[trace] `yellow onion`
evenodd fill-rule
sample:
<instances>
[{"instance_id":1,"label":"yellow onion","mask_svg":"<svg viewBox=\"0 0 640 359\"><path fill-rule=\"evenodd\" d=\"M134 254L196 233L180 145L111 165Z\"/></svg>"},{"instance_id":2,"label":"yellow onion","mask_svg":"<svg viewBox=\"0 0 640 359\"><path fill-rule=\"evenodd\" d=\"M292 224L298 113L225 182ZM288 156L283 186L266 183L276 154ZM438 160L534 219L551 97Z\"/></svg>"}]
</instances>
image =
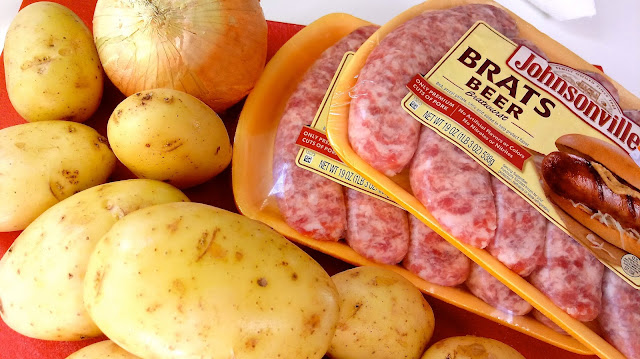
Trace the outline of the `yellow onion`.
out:
<instances>
[{"instance_id":1,"label":"yellow onion","mask_svg":"<svg viewBox=\"0 0 640 359\"><path fill-rule=\"evenodd\" d=\"M191 94L204 102L217 112L223 111L243 98L251 89L264 68L267 48L267 26L259 0L97 0L93 23L94 38L103 67L107 75L116 87L127 96L145 90L157 88L171 88Z\"/></svg>"}]
</instances>

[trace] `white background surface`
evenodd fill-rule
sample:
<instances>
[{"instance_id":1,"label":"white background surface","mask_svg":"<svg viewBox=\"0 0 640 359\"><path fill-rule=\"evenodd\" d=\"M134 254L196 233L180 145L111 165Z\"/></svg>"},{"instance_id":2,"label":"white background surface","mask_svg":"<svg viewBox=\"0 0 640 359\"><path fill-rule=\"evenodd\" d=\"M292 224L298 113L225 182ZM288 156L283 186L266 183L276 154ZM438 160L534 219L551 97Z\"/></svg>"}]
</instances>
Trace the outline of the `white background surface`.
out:
<instances>
[{"instance_id":1,"label":"white background surface","mask_svg":"<svg viewBox=\"0 0 640 359\"><path fill-rule=\"evenodd\" d=\"M506 7L591 63L603 66L605 72L637 96L640 96L640 0L595 0L597 14L594 17L563 21L558 21L545 14L525 0L496 0ZM267 20L295 23L305 25L326 14L334 12L345 12L372 22L382 24L409 7L422 2L421 0L260 0ZM0 0L0 49L8 25L19 7L21 0ZM591 0L544 0L551 2L566 2L571 1L577 3Z\"/></svg>"}]
</instances>

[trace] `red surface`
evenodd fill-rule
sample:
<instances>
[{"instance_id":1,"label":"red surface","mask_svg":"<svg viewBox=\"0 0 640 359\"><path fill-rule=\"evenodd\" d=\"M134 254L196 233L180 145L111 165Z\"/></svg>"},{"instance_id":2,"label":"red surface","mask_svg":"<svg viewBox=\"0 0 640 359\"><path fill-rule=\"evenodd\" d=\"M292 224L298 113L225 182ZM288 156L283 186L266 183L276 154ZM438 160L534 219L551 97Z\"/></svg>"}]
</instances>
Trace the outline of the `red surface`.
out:
<instances>
[{"instance_id":1,"label":"red surface","mask_svg":"<svg viewBox=\"0 0 640 359\"><path fill-rule=\"evenodd\" d=\"M436 328L432 342L455 335L476 335L493 338L511 345L529 359L539 358L586 359L595 357L576 355L557 348L433 298L426 297L435 312ZM104 337L76 342L55 342L38 340L25 337L13 331L0 320L0 359L63 359L80 348L104 338ZM211 181L185 191L192 201L205 203L229 210L237 212L231 190L231 172L230 168ZM106 136L106 122L113 109L125 97L107 80L104 95L99 111L86 123ZM4 77L4 66L0 61L0 128L26 122L14 111L8 99ZM269 47L268 56L271 57L284 42L302 28L302 26L273 22L269 22ZM75 11L87 24L91 29L91 21L95 5L94 1L54 0ZM310 249L302 248L317 260L331 275L353 266ZM232 138L234 137L237 119L242 107L242 102L221 115ZM0 233L0 255L4 254L19 232ZM112 176L112 180L131 177L127 170L120 166ZM28 0L23 3L23 7L35 1Z\"/></svg>"}]
</instances>

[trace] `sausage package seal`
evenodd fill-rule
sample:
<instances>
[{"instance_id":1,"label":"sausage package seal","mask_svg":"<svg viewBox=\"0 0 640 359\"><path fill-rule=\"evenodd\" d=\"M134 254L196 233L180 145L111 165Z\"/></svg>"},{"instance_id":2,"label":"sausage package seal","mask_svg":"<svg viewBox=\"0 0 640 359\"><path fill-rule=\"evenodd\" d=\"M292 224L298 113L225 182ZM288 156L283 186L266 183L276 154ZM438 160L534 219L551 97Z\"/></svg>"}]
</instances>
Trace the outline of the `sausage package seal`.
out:
<instances>
[{"instance_id":1,"label":"sausage package seal","mask_svg":"<svg viewBox=\"0 0 640 359\"><path fill-rule=\"evenodd\" d=\"M521 316L529 313L557 331L566 331L602 358L638 357L640 307L633 305L640 296L640 268L638 245L640 226L640 151L640 127L633 121L640 108L640 100L595 68L503 7L491 1L448 1L432 0L409 9L381 27L357 52L339 78L329 112L326 133L335 152L346 164L475 262L465 283L470 291L495 307Z\"/></svg>"},{"instance_id":2,"label":"sausage package seal","mask_svg":"<svg viewBox=\"0 0 640 359\"><path fill-rule=\"evenodd\" d=\"M273 57L246 102L240 116L234 144L233 167L233 184L236 203L242 213L267 224L294 241L355 265L384 265L406 277L423 292L459 307L561 348L580 354L591 354L588 349L572 337L555 331L529 315L516 315L532 309L530 305L481 268L475 268L464 254L419 220L412 216L338 158L328 144L323 121L328 115L332 96L331 89L338 85L336 70L346 68L361 44L369 42L378 27L346 14L330 14L305 27L287 42ZM481 299L488 292L486 284L514 298L514 307L497 308ZM467 279L473 275L475 286Z\"/></svg>"}]
</instances>

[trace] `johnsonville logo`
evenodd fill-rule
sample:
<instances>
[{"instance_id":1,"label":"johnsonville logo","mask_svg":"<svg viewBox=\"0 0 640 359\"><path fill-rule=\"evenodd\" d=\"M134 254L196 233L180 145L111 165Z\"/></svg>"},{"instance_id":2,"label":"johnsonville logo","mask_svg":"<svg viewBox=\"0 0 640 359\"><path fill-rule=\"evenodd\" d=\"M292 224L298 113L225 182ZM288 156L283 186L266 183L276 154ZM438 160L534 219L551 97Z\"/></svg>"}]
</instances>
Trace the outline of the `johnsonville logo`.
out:
<instances>
[{"instance_id":1,"label":"johnsonville logo","mask_svg":"<svg viewBox=\"0 0 640 359\"><path fill-rule=\"evenodd\" d=\"M525 46L517 46L483 22L479 22L425 75L417 75L407 85L410 91L427 106L461 125L492 150L519 168L526 159L527 152L518 147L536 149L551 145L545 141L557 133L574 127L578 131L587 130L572 118L578 117L585 123L611 140L626 152L640 165L640 127L624 116L618 104L605 87L587 74L560 64L550 63L544 58ZM403 107L417 120L442 132L435 123L431 122L418 101L407 102L411 96L405 96ZM514 144L495 136L496 131L506 135Z\"/></svg>"},{"instance_id":2,"label":"johnsonville logo","mask_svg":"<svg viewBox=\"0 0 640 359\"><path fill-rule=\"evenodd\" d=\"M520 45L507 61L507 65L513 70L535 84L560 101L577 116L615 142L628 153L632 153L640 143L640 127L622 115L612 114L605 108L579 89L553 72L553 65L526 47Z\"/></svg>"}]
</instances>

